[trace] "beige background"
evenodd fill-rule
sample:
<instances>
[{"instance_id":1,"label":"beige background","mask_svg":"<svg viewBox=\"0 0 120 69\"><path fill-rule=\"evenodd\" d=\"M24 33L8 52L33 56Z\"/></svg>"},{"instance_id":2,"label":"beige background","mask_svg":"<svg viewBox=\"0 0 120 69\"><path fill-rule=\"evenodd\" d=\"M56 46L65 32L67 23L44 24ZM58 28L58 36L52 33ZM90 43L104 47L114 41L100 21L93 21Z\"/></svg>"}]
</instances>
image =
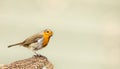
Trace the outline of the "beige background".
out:
<instances>
[{"instance_id":1,"label":"beige background","mask_svg":"<svg viewBox=\"0 0 120 69\"><path fill-rule=\"evenodd\" d=\"M120 69L120 0L0 0L0 64L4 64L9 63L13 61L30 57L34 54L29 50L25 48L17 46L18 47L9 48L8 50L7 45L11 44L16 43L25 39L25 38L46 28L50 28L54 31L54 35L46 48L38 52L48 57L55 66L55 69L108 69Z\"/></svg>"}]
</instances>

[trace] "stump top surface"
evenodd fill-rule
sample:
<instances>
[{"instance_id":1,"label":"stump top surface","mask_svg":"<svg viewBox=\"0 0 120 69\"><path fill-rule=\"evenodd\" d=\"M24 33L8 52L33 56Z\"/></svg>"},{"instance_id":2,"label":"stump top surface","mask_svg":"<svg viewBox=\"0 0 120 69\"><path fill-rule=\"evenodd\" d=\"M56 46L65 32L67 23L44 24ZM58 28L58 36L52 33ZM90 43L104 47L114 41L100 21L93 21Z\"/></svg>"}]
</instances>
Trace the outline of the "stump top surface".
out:
<instances>
[{"instance_id":1,"label":"stump top surface","mask_svg":"<svg viewBox=\"0 0 120 69\"><path fill-rule=\"evenodd\" d=\"M51 62L49 62L47 58L44 56L33 56L33 57L21 60L16 61L6 65L1 66L0 69L53 69L53 64L52 66Z\"/></svg>"}]
</instances>

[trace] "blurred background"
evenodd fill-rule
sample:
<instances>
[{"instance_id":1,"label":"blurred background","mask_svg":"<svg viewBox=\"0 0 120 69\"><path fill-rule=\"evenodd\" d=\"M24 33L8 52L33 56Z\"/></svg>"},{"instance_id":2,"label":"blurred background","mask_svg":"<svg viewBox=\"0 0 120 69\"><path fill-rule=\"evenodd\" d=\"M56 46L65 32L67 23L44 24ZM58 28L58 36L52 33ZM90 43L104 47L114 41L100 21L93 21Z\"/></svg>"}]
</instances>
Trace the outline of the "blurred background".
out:
<instances>
[{"instance_id":1,"label":"blurred background","mask_svg":"<svg viewBox=\"0 0 120 69\"><path fill-rule=\"evenodd\" d=\"M7 64L14 61L32 57L33 53L33 52L25 48L17 46L12 48L7 48L8 45L16 43L22 41L33 34L41 31L47 28L49 28L53 30L54 31L54 35L51 39L47 47L39 51L40 54L47 56L50 61L54 64L55 68L56 69L76 69L74 68L81 69L120 69L120 0L0 0L0 64Z\"/></svg>"}]
</instances>

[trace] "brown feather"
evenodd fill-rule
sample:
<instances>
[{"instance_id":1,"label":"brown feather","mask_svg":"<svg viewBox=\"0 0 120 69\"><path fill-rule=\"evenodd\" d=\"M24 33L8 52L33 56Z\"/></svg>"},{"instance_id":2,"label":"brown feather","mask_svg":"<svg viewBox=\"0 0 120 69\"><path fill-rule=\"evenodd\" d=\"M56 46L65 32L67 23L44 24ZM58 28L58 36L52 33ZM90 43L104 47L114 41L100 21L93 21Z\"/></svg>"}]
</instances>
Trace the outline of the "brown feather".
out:
<instances>
[{"instance_id":1,"label":"brown feather","mask_svg":"<svg viewBox=\"0 0 120 69\"><path fill-rule=\"evenodd\" d=\"M36 33L38 34L35 34L29 37L22 42L14 44L8 46L8 48L18 45L21 45L26 47L30 45L32 43L34 43L38 41L38 39L39 39L44 35L39 34L41 33Z\"/></svg>"},{"instance_id":2,"label":"brown feather","mask_svg":"<svg viewBox=\"0 0 120 69\"><path fill-rule=\"evenodd\" d=\"M27 46L28 46L32 43L34 43L38 41L38 39L42 38L43 34L42 36L40 33L36 33L38 34L35 34L31 36L24 40L22 45L26 47Z\"/></svg>"},{"instance_id":3,"label":"brown feather","mask_svg":"<svg viewBox=\"0 0 120 69\"><path fill-rule=\"evenodd\" d=\"M24 42L20 42L20 43L13 44L8 46L8 48L18 45L20 45Z\"/></svg>"}]
</instances>

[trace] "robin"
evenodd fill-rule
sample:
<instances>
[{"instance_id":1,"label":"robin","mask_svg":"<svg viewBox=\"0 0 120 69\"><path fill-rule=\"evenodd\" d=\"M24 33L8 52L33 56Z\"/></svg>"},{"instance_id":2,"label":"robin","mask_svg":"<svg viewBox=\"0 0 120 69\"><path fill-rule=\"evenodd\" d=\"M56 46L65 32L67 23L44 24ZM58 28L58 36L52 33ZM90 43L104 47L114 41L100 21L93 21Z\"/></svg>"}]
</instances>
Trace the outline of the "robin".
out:
<instances>
[{"instance_id":1,"label":"robin","mask_svg":"<svg viewBox=\"0 0 120 69\"><path fill-rule=\"evenodd\" d=\"M14 44L8 46L8 48L19 45L27 48L31 50L37 55L39 55L35 52L47 46L50 39L50 38L53 34L52 30L48 29L46 29L41 32L33 35L29 37L22 42L21 42Z\"/></svg>"}]
</instances>

